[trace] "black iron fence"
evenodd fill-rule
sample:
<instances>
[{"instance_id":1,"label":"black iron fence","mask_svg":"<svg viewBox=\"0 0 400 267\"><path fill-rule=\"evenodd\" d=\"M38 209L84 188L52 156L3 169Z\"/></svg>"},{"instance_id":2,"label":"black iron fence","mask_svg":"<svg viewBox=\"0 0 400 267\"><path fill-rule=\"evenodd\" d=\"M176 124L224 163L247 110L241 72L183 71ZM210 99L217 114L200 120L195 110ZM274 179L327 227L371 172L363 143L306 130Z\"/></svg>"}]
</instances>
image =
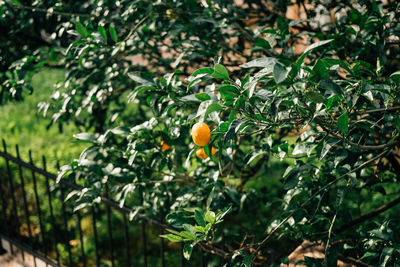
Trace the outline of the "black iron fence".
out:
<instances>
[{"instance_id":1,"label":"black iron fence","mask_svg":"<svg viewBox=\"0 0 400 267\"><path fill-rule=\"evenodd\" d=\"M1 203L0 224L0 237L9 242L11 253L16 253L16 247L24 260L26 252L34 256L34 266L37 258L52 266L181 266L185 265L182 244L170 243L159 237L169 226L159 221L149 218L143 215L139 215L137 220L130 222L129 217L131 209L127 207L121 207L114 201L102 196L100 203L79 211L73 211L73 207L64 201L66 194L72 190L82 190L80 186L64 179L58 184L54 183L57 176L47 171L46 157L42 156L42 167L35 166L32 159L32 154L29 150L28 161L22 160L17 145L15 157L7 151L6 142L2 140L3 151L0 151L0 157L4 159L5 166L0 169L0 199ZM192 257L190 264L186 262L186 266L205 266L209 262L214 262L214 266L222 263L221 259L199 249Z\"/></svg>"}]
</instances>

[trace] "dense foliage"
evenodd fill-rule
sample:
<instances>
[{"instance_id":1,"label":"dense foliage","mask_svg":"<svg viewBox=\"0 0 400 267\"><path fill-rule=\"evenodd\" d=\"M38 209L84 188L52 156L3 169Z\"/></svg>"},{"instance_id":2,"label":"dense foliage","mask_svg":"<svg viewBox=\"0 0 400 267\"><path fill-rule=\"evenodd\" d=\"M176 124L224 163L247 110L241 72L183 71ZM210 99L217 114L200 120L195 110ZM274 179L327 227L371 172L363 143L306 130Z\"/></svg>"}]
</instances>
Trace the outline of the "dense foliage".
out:
<instances>
[{"instance_id":1,"label":"dense foliage","mask_svg":"<svg viewBox=\"0 0 400 267\"><path fill-rule=\"evenodd\" d=\"M76 179L86 190L72 192L67 197L76 202L76 209L82 209L98 201L101 194L110 194L122 205L133 206L131 218L140 213L156 218L162 217L177 230L164 236L168 241L185 243L185 255L188 260L193 247L197 245L224 258L233 266L287 263L289 254L306 239L324 246L324 259L306 258L303 264L310 266L336 266L338 259L349 263L387 266L400 264L398 222L399 184L400 78L399 65L400 4L395 1L362 1L338 3L334 1L243 1L236 3L229 1L99 1L91 0L68 5L63 2L0 1L0 22L14 38L21 39L20 33L30 28L41 29L39 36L49 38L49 46L34 44L7 50L8 43L0 39L2 57L7 57L2 74L1 97L20 99L24 88L30 89L29 78L33 71L45 64L65 67L65 81L59 83L52 100L39 104L40 111L51 114L52 123L74 122L86 132L76 134L76 138L91 144L76 161L62 168L59 179ZM194 156L197 148L191 140L190 129L195 122L206 122L211 128L211 142L203 148L208 158L202 161ZM288 167L279 178L273 173L277 165ZM170 149L162 149L161 142L168 144ZM214 155L210 153L212 146L218 152Z\"/></svg>"}]
</instances>

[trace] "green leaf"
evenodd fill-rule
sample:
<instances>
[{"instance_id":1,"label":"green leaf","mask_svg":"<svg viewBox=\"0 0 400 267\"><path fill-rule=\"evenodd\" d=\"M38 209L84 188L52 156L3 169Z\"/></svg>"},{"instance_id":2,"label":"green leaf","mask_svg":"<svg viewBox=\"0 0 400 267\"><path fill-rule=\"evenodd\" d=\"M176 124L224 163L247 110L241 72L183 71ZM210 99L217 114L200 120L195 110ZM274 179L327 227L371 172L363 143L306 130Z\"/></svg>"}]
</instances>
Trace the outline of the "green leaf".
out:
<instances>
[{"instance_id":1,"label":"green leaf","mask_svg":"<svg viewBox=\"0 0 400 267\"><path fill-rule=\"evenodd\" d=\"M195 234L194 227L195 226L188 224L183 224L182 226L185 230L186 231L193 234L194 232Z\"/></svg>"},{"instance_id":2,"label":"green leaf","mask_svg":"<svg viewBox=\"0 0 400 267\"><path fill-rule=\"evenodd\" d=\"M326 266L337 266L338 258L338 254L337 247L332 246L332 247L329 248L326 253L326 262L327 262Z\"/></svg>"},{"instance_id":3,"label":"green leaf","mask_svg":"<svg viewBox=\"0 0 400 267\"><path fill-rule=\"evenodd\" d=\"M94 135L87 133L78 133L80 134L76 134L72 136L77 139L82 141L86 141L91 143L95 143L97 140L97 139Z\"/></svg>"},{"instance_id":4,"label":"green leaf","mask_svg":"<svg viewBox=\"0 0 400 267\"><path fill-rule=\"evenodd\" d=\"M259 67L264 68L273 66L277 61L275 58L269 57L265 57L267 58L259 58L251 61L241 65L239 66L243 68L248 68Z\"/></svg>"},{"instance_id":5,"label":"green leaf","mask_svg":"<svg viewBox=\"0 0 400 267\"><path fill-rule=\"evenodd\" d=\"M102 26L98 26L98 31L99 33L102 37L103 38L105 43L107 43L107 34L105 28Z\"/></svg>"},{"instance_id":6,"label":"green leaf","mask_svg":"<svg viewBox=\"0 0 400 267\"><path fill-rule=\"evenodd\" d=\"M137 95L141 93L147 91L153 90L157 89L153 86L148 86L144 85L146 86L140 86L136 88L135 89L135 90L128 95L129 99L128 97L128 103L132 102L135 98L136 100Z\"/></svg>"},{"instance_id":7,"label":"green leaf","mask_svg":"<svg viewBox=\"0 0 400 267\"><path fill-rule=\"evenodd\" d=\"M21 6L22 5L20 1L16 0L12 0L12 3L15 5Z\"/></svg>"},{"instance_id":8,"label":"green leaf","mask_svg":"<svg viewBox=\"0 0 400 267\"><path fill-rule=\"evenodd\" d=\"M192 222L190 218L187 218L187 214L184 212L175 212L167 215L166 217L167 223L176 228L181 228L183 224Z\"/></svg>"},{"instance_id":9,"label":"green leaf","mask_svg":"<svg viewBox=\"0 0 400 267\"><path fill-rule=\"evenodd\" d=\"M327 140L329 141L323 141L323 144L322 149L320 155L320 160L322 160L328 153L333 146L334 145L340 141L336 141L338 140L331 142L333 141Z\"/></svg>"},{"instance_id":10,"label":"green leaf","mask_svg":"<svg viewBox=\"0 0 400 267\"><path fill-rule=\"evenodd\" d=\"M214 212L212 211L207 211L205 214L205 220L210 223L214 223L216 218L216 216Z\"/></svg>"},{"instance_id":11,"label":"green leaf","mask_svg":"<svg viewBox=\"0 0 400 267\"><path fill-rule=\"evenodd\" d=\"M347 111L341 115L338 119L337 124L337 126L342 133L346 135L347 135L348 131L348 124L349 116Z\"/></svg>"},{"instance_id":12,"label":"green leaf","mask_svg":"<svg viewBox=\"0 0 400 267\"><path fill-rule=\"evenodd\" d=\"M202 68L198 69L194 72L193 73L191 76L196 76L200 74L211 74L215 71L214 70L213 68L205 67L207 68Z\"/></svg>"},{"instance_id":13,"label":"green leaf","mask_svg":"<svg viewBox=\"0 0 400 267\"><path fill-rule=\"evenodd\" d=\"M302 143L297 143L297 144L293 150L292 155L308 154L307 155L309 156L316 147L318 145L310 143L306 143L300 142Z\"/></svg>"},{"instance_id":14,"label":"green leaf","mask_svg":"<svg viewBox=\"0 0 400 267\"><path fill-rule=\"evenodd\" d=\"M270 153L267 151L254 151L249 155L251 155L249 159L246 164L246 165L251 165L256 159L260 158L260 156ZM245 166L247 167L249 166Z\"/></svg>"},{"instance_id":15,"label":"green leaf","mask_svg":"<svg viewBox=\"0 0 400 267\"><path fill-rule=\"evenodd\" d=\"M283 65L279 63L278 63L274 65L273 73L275 81L278 84L282 82L286 79L289 72L287 68Z\"/></svg>"},{"instance_id":16,"label":"green leaf","mask_svg":"<svg viewBox=\"0 0 400 267\"><path fill-rule=\"evenodd\" d=\"M215 103L212 103L208 106L204 115L205 120L209 114L213 112L222 110L222 106L220 104L213 102Z\"/></svg>"},{"instance_id":17,"label":"green leaf","mask_svg":"<svg viewBox=\"0 0 400 267\"><path fill-rule=\"evenodd\" d=\"M109 30L109 31L111 38L114 42L118 42L118 38L116 30L114 27L110 27Z\"/></svg>"},{"instance_id":18,"label":"green leaf","mask_svg":"<svg viewBox=\"0 0 400 267\"><path fill-rule=\"evenodd\" d=\"M325 99L320 93L316 92L308 92L304 95L308 98L313 102L316 103L324 103L325 101Z\"/></svg>"},{"instance_id":19,"label":"green leaf","mask_svg":"<svg viewBox=\"0 0 400 267\"><path fill-rule=\"evenodd\" d=\"M259 47L261 47L266 49L270 49L271 47L269 43L265 39L258 37L255 40L255 45Z\"/></svg>"},{"instance_id":20,"label":"green leaf","mask_svg":"<svg viewBox=\"0 0 400 267\"><path fill-rule=\"evenodd\" d=\"M226 101L232 100L233 99L240 94L240 92L235 86L229 85L227 86L223 86L217 89L218 92L220 92L221 96L222 99Z\"/></svg>"},{"instance_id":21,"label":"green leaf","mask_svg":"<svg viewBox=\"0 0 400 267\"><path fill-rule=\"evenodd\" d=\"M343 91L341 87L332 81L332 80L327 79L322 81L321 81L319 85L318 86L319 89L324 91L327 93L329 93L334 94L339 96L343 95Z\"/></svg>"},{"instance_id":22,"label":"green leaf","mask_svg":"<svg viewBox=\"0 0 400 267\"><path fill-rule=\"evenodd\" d=\"M172 234L168 234L164 235L160 235L160 237L165 238L172 242L182 242L183 240L183 238L179 236Z\"/></svg>"},{"instance_id":23,"label":"green leaf","mask_svg":"<svg viewBox=\"0 0 400 267\"><path fill-rule=\"evenodd\" d=\"M204 227L200 226L197 226L193 228L194 231L198 233L205 233L206 231Z\"/></svg>"},{"instance_id":24,"label":"green leaf","mask_svg":"<svg viewBox=\"0 0 400 267\"><path fill-rule=\"evenodd\" d=\"M84 208L90 204L91 203L85 202L81 203L80 204L75 206L73 210L73 212L76 212Z\"/></svg>"},{"instance_id":25,"label":"green leaf","mask_svg":"<svg viewBox=\"0 0 400 267\"><path fill-rule=\"evenodd\" d=\"M87 37L89 34L89 33L86 28L86 27L81 24L82 23L78 22L76 24L76 29L79 34L83 37Z\"/></svg>"},{"instance_id":26,"label":"green leaf","mask_svg":"<svg viewBox=\"0 0 400 267\"><path fill-rule=\"evenodd\" d=\"M130 129L127 127L119 126L110 130L114 134L119 135L128 136L130 132Z\"/></svg>"},{"instance_id":27,"label":"green leaf","mask_svg":"<svg viewBox=\"0 0 400 267\"><path fill-rule=\"evenodd\" d=\"M400 70L399 70L395 72L390 75L395 82L400 83Z\"/></svg>"},{"instance_id":28,"label":"green leaf","mask_svg":"<svg viewBox=\"0 0 400 267\"><path fill-rule=\"evenodd\" d=\"M185 243L183 250L183 254L186 260L190 260L190 259L194 245L195 244Z\"/></svg>"},{"instance_id":29,"label":"green leaf","mask_svg":"<svg viewBox=\"0 0 400 267\"><path fill-rule=\"evenodd\" d=\"M139 84L144 85L154 85L154 82L148 78L141 77L138 73L128 73L128 77L133 80Z\"/></svg>"},{"instance_id":30,"label":"green leaf","mask_svg":"<svg viewBox=\"0 0 400 267\"><path fill-rule=\"evenodd\" d=\"M329 43L333 41L333 39L329 39L331 40L325 40L317 42L311 45L305 49L305 50L296 63L296 66L299 67L300 67L304 59L308 54L308 53L312 51L312 50Z\"/></svg>"},{"instance_id":31,"label":"green leaf","mask_svg":"<svg viewBox=\"0 0 400 267\"><path fill-rule=\"evenodd\" d=\"M224 142L226 142L234 138L235 137L238 130L238 129L243 122L239 120L233 120L230 125L229 128L229 130L225 133L224 138Z\"/></svg>"},{"instance_id":32,"label":"green leaf","mask_svg":"<svg viewBox=\"0 0 400 267\"><path fill-rule=\"evenodd\" d=\"M299 20L295 20L289 21L291 22L287 25L290 27L292 27L298 24L306 22L315 22L311 19L297 19Z\"/></svg>"},{"instance_id":33,"label":"green leaf","mask_svg":"<svg viewBox=\"0 0 400 267\"><path fill-rule=\"evenodd\" d=\"M390 75L390 77L399 76L400 76L400 70L399 70L395 72Z\"/></svg>"},{"instance_id":34,"label":"green leaf","mask_svg":"<svg viewBox=\"0 0 400 267\"><path fill-rule=\"evenodd\" d=\"M249 255L244 257L242 262L245 267L250 267L252 266L253 256L254 255Z\"/></svg>"},{"instance_id":35,"label":"green leaf","mask_svg":"<svg viewBox=\"0 0 400 267\"><path fill-rule=\"evenodd\" d=\"M203 227L207 226L206 225L206 224L203 214L197 209L196 208L194 216L197 223L199 225Z\"/></svg>"},{"instance_id":36,"label":"green leaf","mask_svg":"<svg viewBox=\"0 0 400 267\"><path fill-rule=\"evenodd\" d=\"M216 223L222 222L222 219L232 210L232 206L228 206L230 207L224 209L223 211L219 212L216 216Z\"/></svg>"},{"instance_id":37,"label":"green leaf","mask_svg":"<svg viewBox=\"0 0 400 267\"><path fill-rule=\"evenodd\" d=\"M171 229L166 229L167 231L173 234L177 235L181 234L179 232Z\"/></svg>"},{"instance_id":38,"label":"green leaf","mask_svg":"<svg viewBox=\"0 0 400 267\"><path fill-rule=\"evenodd\" d=\"M208 197L207 198L206 206L208 210L209 209L213 200L215 191L215 187L214 185ZM219 173L220 172L217 172L217 176ZM218 179L218 176L217 177Z\"/></svg>"},{"instance_id":39,"label":"green leaf","mask_svg":"<svg viewBox=\"0 0 400 267\"><path fill-rule=\"evenodd\" d=\"M211 97L206 93L197 93L199 94L195 94L195 97L201 101L206 101L211 99Z\"/></svg>"},{"instance_id":40,"label":"green leaf","mask_svg":"<svg viewBox=\"0 0 400 267\"><path fill-rule=\"evenodd\" d=\"M212 73L212 77L218 79L228 80L229 79L229 75L227 70L223 65L219 64L215 64L214 68L214 72Z\"/></svg>"},{"instance_id":41,"label":"green leaf","mask_svg":"<svg viewBox=\"0 0 400 267\"><path fill-rule=\"evenodd\" d=\"M186 159L184 167L187 169L190 167L191 157L192 159L192 154L195 153L196 149L192 149L189 153Z\"/></svg>"},{"instance_id":42,"label":"green leaf","mask_svg":"<svg viewBox=\"0 0 400 267\"><path fill-rule=\"evenodd\" d=\"M180 235L184 240L185 241L195 241L197 239L196 235L187 231L182 231L181 233L180 231Z\"/></svg>"},{"instance_id":43,"label":"green leaf","mask_svg":"<svg viewBox=\"0 0 400 267\"><path fill-rule=\"evenodd\" d=\"M393 123L395 128L396 128L399 133L400 133L400 116L398 115L394 117L394 123Z\"/></svg>"},{"instance_id":44,"label":"green leaf","mask_svg":"<svg viewBox=\"0 0 400 267\"><path fill-rule=\"evenodd\" d=\"M387 266L387 265L392 257L393 251L394 253L394 248L390 247L384 247L380 256L380 264L379 266L383 267Z\"/></svg>"},{"instance_id":45,"label":"green leaf","mask_svg":"<svg viewBox=\"0 0 400 267\"><path fill-rule=\"evenodd\" d=\"M329 109L330 109L339 102L340 98L336 95L334 95L329 98L328 99L326 104L326 108Z\"/></svg>"},{"instance_id":46,"label":"green leaf","mask_svg":"<svg viewBox=\"0 0 400 267\"><path fill-rule=\"evenodd\" d=\"M206 155L211 158L212 156L211 149L209 145L205 145L203 148Z\"/></svg>"}]
</instances>

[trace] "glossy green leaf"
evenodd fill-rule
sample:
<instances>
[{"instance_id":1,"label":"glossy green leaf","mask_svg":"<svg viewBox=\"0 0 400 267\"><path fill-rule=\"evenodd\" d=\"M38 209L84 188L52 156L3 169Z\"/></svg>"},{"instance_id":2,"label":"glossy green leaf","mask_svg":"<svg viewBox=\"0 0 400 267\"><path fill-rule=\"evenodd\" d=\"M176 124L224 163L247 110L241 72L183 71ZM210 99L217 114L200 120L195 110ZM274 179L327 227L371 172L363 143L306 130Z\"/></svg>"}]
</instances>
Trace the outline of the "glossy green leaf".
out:
<instances>
[{"instance_id":1,"label":"glossy green leaf","mask_svg":"<svg viewBox=\"0 0 400 267\"><path fill-rule=\"evenodd\" d=\"M203 68L197 69L197 70L193 72L192 76L196 76L200 74L210 74L214 73L214 69L212 68L210 68L206 67L208 68Z\"/></svg>"},{"instance_id":2,"label":"glossy green leaf","mask_svg":"<svg viewBox=\"0 0 400 267\"><path fill-rule=\"evenodd\" d=\"M114 27L110 27L109 30L110 35L111 39L115 42L118 42L118 38L116 30Z\"/></svg>"},{"instance_id":3,"label":"glossy green leaf","mask_svg":"<svg viewBox=\"0 0 400 267\"><path fill-rule=\"evenodd\" d=\"M317 48L327 44L333 41L333 39L329 39L331 40L325 40L319 41L307 47L298 60L297 60L296 64L299 68L302 63L304 59L308 54L308 53Z\"/></svg>"},{"instance_id":4,"label":"glossy green leaf","mask_svg":"<svg viewBox=\"0 0 400 267\"><path fill-rule=\"evenodd\" d=\"M191 255L193 250L193 246L195 245L189 243L185 243L183 250L183 253L186 260L190 260Z\"/></svg>"},{"instance_id":5,"label":"glossy green leaf","mask_svg":"<svg viewBox=\"0 0 400 267\"><path fill-rule=\"evenodd\" d=\"M79 22L76 22L76 29L79 34L83 37L87 37L89 34L89 33L85 26Z\"/></svg>"},{"instance_id":6,"label":"glossy green leaf","mask_svg":"<svg viewBox=\"0 0 400 267\"><path fill-rule=\"evenodd\" d=\"M205 214L205 220L210 223L214 223L216 218L216 216L214 212L212 211L207 211Z\"/></svg>"},{"instance_id":7,"label":"glossy green leaf","mask_svg":"<svg viewBox=\"0 0 400 267\"><path fill-rule=\"evenodd\" d=\"M228 80L229 79L229 75L227 70L224 66L220 64L216 64L214 67L214 72L212 73L212 77L217 78L215 79L219 79Z\"/></svg>"},{"instance_id":8,"label":"glossy green leaf","mask_svg":"<svg viewBox=\"0 0 400 267\"><path fill-rule=\"evenodd\" d=\"M195 97L201 101L206 101L211 99L211 98L208 94L204 93L197 93L199 94L195 94Z\"/></svg>"},{"instance_id":9,"label":"glossy green leaf","mask_svg":"<svg viewBox=\"0 0 400 267\"><path fill-rule=\"evenodd\" d=\"M347 135L348 131L348 126L349 116L347 111L344 113L339 117L337 122L337 126L342 133L346 135Z\"/></svg>"},{"instance_id":10,"label":"glossy green leaf","mask_svg":"<svg viewBox=\"0 0 400 267\"><path fill-rule=\"evenodd\" d=\"M273 71L275 82L278 84L282 82L286 79L289 72L289 70L283 65L279 63L275 63Z\"/></svg>"},{"instance_id":11,"label":"glossy green leaf","mask_svg":"<svg viewBox=\"0 0 400 267\"><path fill-rule=\"evenodd\" d=\"M164 235L161 235L159 236L167 239L172 242L182 242L183 240L183 238L179 236L172 234L168 234Z\"/></svg>"},{"instance_id":12,"label":"glossy green leaf","mask_svg":"<svg viewBox=\"0 0 400 267\"><path fill-rule=\"evenodd\" d=\"M275 58L269 57L265 57L267 58L259 58L251 61L244 64L240 65L242 68L246 68L261 67L261 68L272 67L271 69L273 69L273 67L277 61Z\"/></svg>"},{"instance_id":13,"label":"glossy green leaf","mask_svg":"<svg viewBox=\"0 0 400 267\"><path fill-rule=\"evenodd\" d=\"M205 227L206 226L206 222L203 215L200 211L196 209L194 215L196 221L198 225L203 226L201 227Z\"/></svg>"},{"instance_id":14,"label":"glossy green leaf","mask_svg":"<svg viewBox=\"0 0 400 267\"><path fill-rule=\"evenodd\" d=\"M87 141L91 143L95 143L97 140L97 139L94 135L87 133L81 133L73 135L74 137L75 138L82 141Z\"/></svg>"},{"instance_id":15,"label":"glossy green leaf","mask_svg":"<svg viewBox=\"0 0 400 267\"><path fill-rule=\"evenodd\" d=\"M98 26L98 31L100 35L101 35L104 40L104 41L106 44L108 39L107 37L107 33L104 27L102 26Z\"/></svg>"},{"instance_id":16,"label":"glossy green leaf","mask_svg":"<svg viewBox=\"0 0 400 267\"><path fill-rule=\"evenodd\" d=\"M271 48L269 42L264 39L260 37L257 37L254 42L255 42L255 45L266 49L270 49Z\"/></svg>"}]
</instances>

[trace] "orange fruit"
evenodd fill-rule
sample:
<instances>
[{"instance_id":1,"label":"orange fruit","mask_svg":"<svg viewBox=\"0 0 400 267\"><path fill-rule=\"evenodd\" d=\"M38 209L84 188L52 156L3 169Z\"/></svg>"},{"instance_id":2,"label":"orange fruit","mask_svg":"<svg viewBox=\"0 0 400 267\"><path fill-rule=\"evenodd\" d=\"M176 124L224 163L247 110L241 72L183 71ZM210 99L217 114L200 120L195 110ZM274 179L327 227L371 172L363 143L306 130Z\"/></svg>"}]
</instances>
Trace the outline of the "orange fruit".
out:
<instances>
[{"instance_id":1,"label":"orange fruit","mask_svg":"<svg viewBox=\"0 0 400 267\"><path fill-rule=\"evenodd\" d=\"M197 123L193 125L192 130L192 138L195 144L199 146L203 146L207 145L209 141L211 136L210 129L206 123Z\"/></svg>"},{"instance_id":2,"label":"orange fruit","mask_svg":"<svg viewBox=\"0 0 400 267\"><path fill-rule=\"evenodd\" d=\"M202 148L200 148L196 151L196 155L200 158L202 159L206 159L208 157L204 150L203 146ZM211 150L213 156L214 155L216 154L216 150L213 146Z\"/></svg>"},{"instance_id":3,"label":"orange fruit","mask_svg":"<svg viewBox=\"0 0 400 267\"><path fill-rule=\"evenodd\" d=\"M205 148L199 148L196 152L196 154L199 158L204 159L206 159L208 157L205 152L204 149Z\"/></svg>"},{"instance_id":4,"label":"orange fruit","mask_svg":"<svg viewBox=\"0 0 400 267\"><path fill-rule=\"evenodd\" d=\"M171 147L171 146L167 144L163 141L161 141L160 145L162 150L165 151L169 150Z\"/></svg>"}]
</instances>

